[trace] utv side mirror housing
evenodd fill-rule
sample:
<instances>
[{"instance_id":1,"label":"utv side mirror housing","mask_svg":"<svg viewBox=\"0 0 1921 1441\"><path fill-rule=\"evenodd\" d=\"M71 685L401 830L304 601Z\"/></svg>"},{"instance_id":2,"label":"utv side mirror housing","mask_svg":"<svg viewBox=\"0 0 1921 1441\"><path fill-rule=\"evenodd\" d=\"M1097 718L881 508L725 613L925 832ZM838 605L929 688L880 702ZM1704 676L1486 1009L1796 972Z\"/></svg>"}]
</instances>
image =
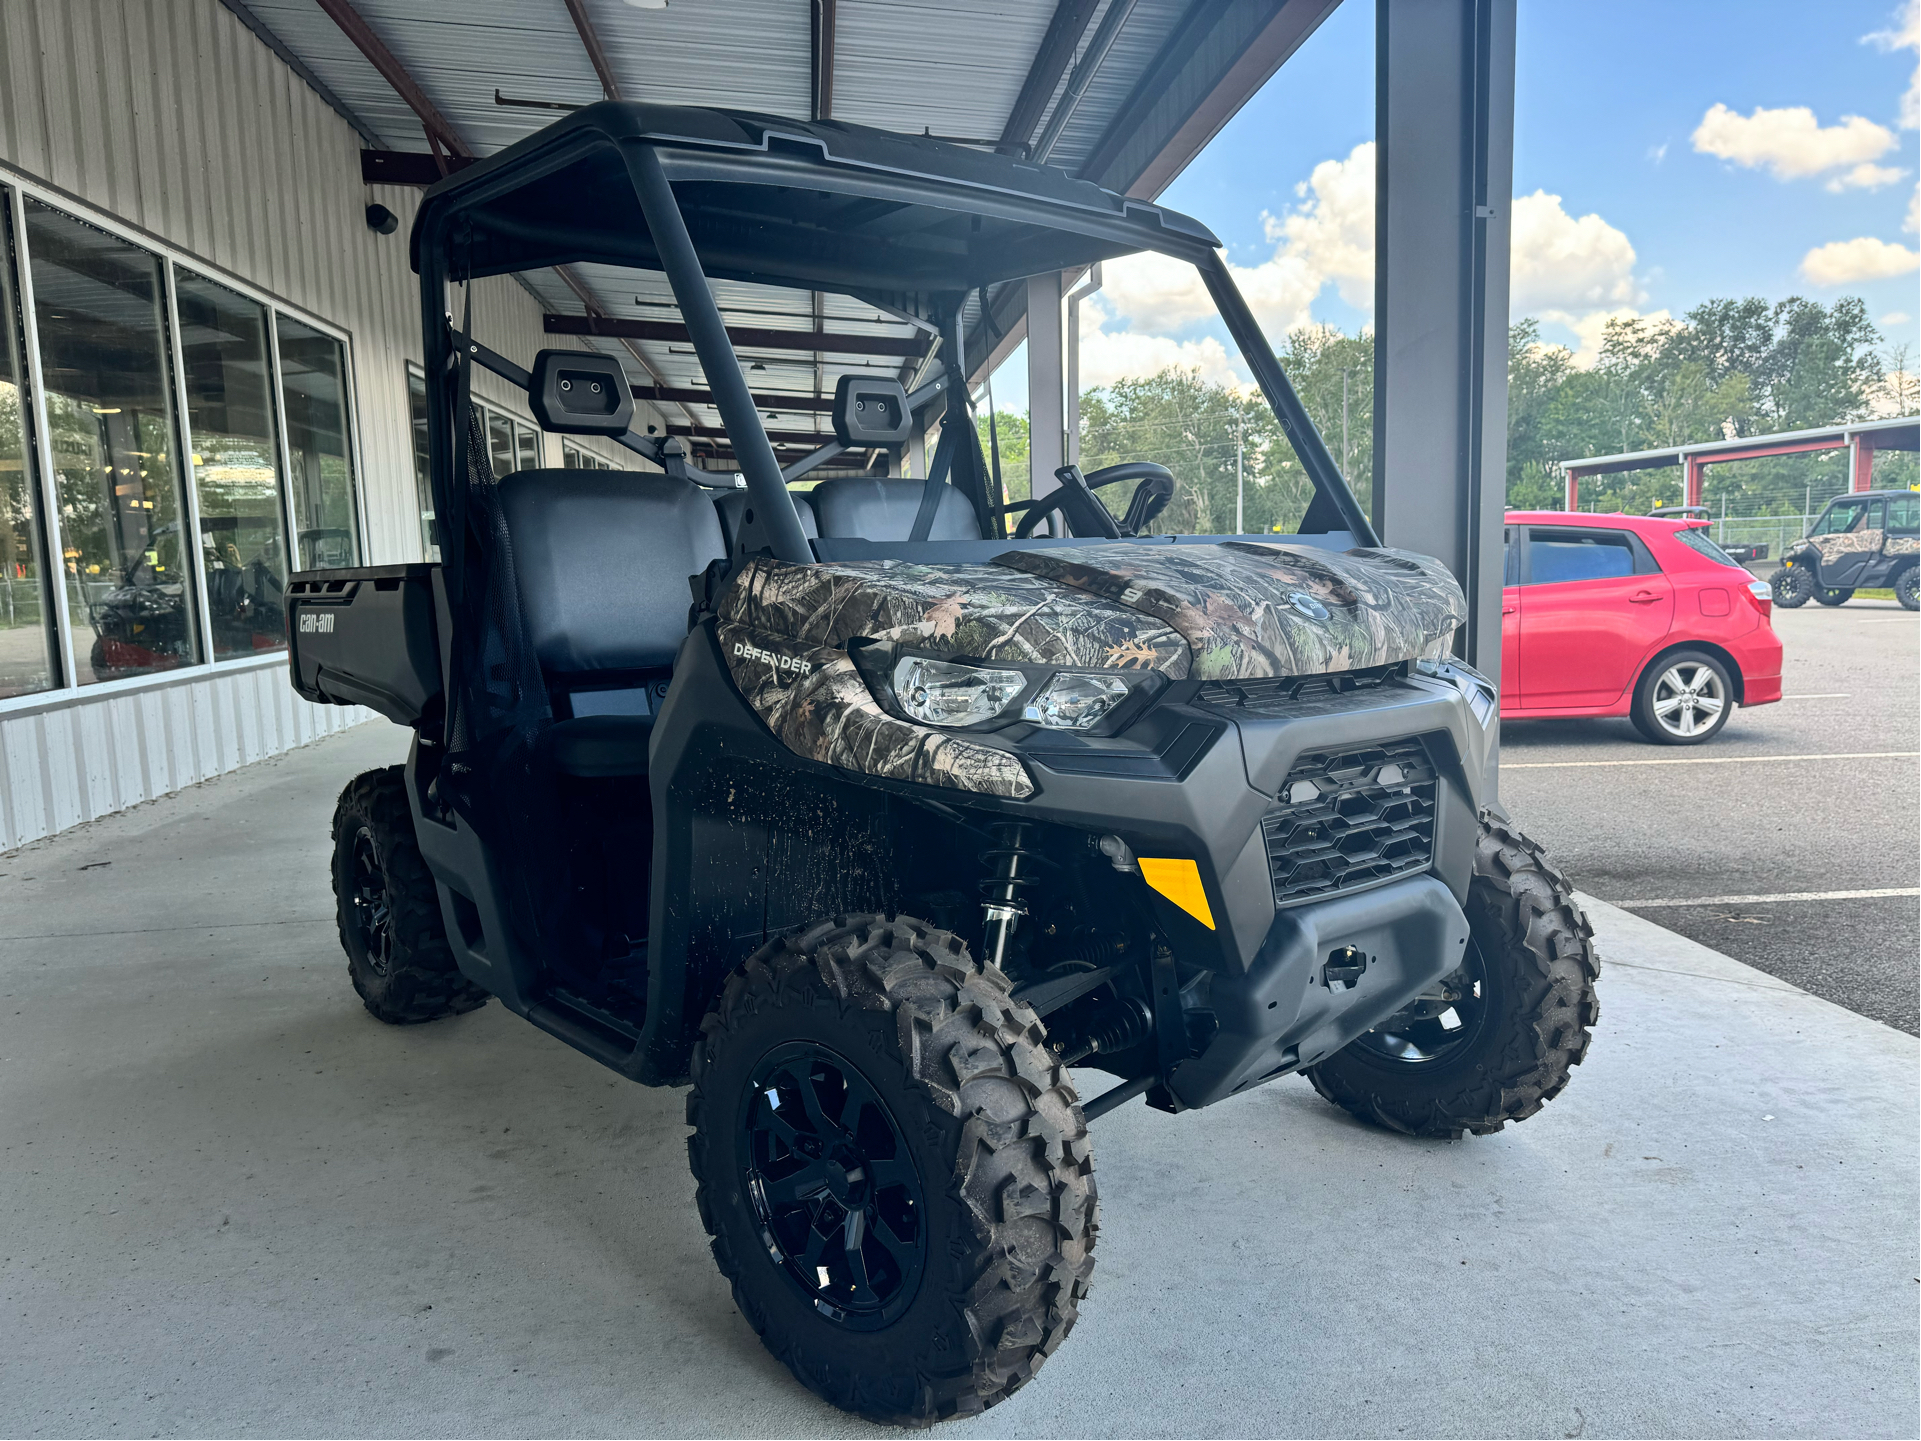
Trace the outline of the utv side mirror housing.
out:
<instances>
[{"instance_id":1,"label":"utv side mirror housing","mask_svg":"<svg viewBox=\"0 0 1921 1441\"><path fill-rule=\"evenodd\" d=\"M837 385L832 416L836 437L842 445L852 449L888 447L904 443L910 436L911 414L905 389L897 379L844 374Z\"/></svg>"},{"instance_id":2,"label":"utv side mirror housing","mask_svg":"<svg viewBox=\"0 0 1921 1441\"><path fill-rule=\"evenodd\" d=\"M633 419L634 405L631 389L618 359L580 350L542 349L536 356L528 388L530 408L543 430L555 433L624 436Z\"/></svg>"}]
</instances>

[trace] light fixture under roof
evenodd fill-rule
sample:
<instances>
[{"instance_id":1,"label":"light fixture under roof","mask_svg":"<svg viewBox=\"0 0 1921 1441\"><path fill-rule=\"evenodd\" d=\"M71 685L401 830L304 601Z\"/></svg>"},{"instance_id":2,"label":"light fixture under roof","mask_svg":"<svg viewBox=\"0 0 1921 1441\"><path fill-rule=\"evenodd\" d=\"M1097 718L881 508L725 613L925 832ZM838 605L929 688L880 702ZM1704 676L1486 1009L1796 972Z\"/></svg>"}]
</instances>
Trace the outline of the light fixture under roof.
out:
<instances>
[{"instance_id":1,"label":"light fixture under roof","mask_svg":"<svg viewBox=\"0 0 1921 1441\"><path fill-rule=\"evenodd\" d=\"M638 9L651 10L663 10L668 8L668 0L627 0L628 4Z\"/></svg>"}]
</instances>

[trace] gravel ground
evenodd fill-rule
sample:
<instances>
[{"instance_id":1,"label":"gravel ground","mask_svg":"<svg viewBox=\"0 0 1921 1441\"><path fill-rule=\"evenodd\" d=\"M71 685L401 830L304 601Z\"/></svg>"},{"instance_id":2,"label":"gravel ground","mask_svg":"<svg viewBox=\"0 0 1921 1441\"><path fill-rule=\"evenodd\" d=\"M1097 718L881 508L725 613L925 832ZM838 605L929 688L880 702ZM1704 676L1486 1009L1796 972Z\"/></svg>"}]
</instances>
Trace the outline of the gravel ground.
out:
<instances>
[{"instance_id":1,"label":"gravel ground","mask_svg":"<svg viewBox=\"0 0 1921 1441\"><path fill-rule=\"evenodd\" d=\"M1656 747L1643 742L1626 719L1516 722L1504 727L1501 795L1519 825L1544 843L1582 889L1868 1017L1913 1033L1917 1032L1917 957L1921 952L1917 898L1910 896L1636 908L1644 901L1914 888L1921 869L1917 795L1921 725L1917 721L1917 617L1890 601L1856 600L1843 607L1776 611L1773 622L1786 647L1783 703L1737 712L1719 737L1699 748ZM1872 758L1781 760L1864 754Z\"/></svg>"}]
</instances>

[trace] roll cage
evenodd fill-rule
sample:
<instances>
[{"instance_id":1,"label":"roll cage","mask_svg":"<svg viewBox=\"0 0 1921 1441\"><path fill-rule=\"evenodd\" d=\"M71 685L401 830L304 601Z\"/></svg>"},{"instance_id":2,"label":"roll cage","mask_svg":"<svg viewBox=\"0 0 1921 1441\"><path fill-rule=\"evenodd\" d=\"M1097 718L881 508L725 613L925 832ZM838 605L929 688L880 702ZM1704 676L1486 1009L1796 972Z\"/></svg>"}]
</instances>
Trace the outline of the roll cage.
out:
<instances>
[{"instance_id":1,"label":"roll cage","mask_svg":"<svg viewBox=\"0 0 1921 1441\"><path fill-rule=\"evenodd\" d=\"M448 284L576 262L661 271L668 280L774 557L803 565L815 558L708 281L729 280L848 293L938 330L947 376L966 383L964 316L969 298L991 284L1150 250L1193 263L1315 489L1302 532L1347 531L1361 545L1379 542L1232 280L1211 232L1186 216L1005 155L834 122L804 122L755 114L609 101L585 107L528 138L437 183L426 192L412 232L411 251L420 286L428 394L430 472L449 596L459 602L471 558L486 555L486 538L474 535L454 441L461 353L525 385L525 374L455 330L448 311ZM1006 507L993 504L981 466L956 465L955 484L981 517L983 535L1006 536ZM674 469L672 448L630 436L629 446Z\"/></svg>"}]
</instances>

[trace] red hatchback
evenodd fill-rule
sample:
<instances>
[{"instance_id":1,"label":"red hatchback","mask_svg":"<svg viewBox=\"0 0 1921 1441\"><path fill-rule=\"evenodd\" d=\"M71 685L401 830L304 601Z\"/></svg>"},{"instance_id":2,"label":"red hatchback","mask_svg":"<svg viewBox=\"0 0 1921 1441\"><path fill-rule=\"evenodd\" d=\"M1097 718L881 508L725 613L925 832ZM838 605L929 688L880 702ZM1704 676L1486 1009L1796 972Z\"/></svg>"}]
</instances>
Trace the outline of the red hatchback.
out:
<instances>
[{"instance_id":1,"label":"red hatchback","mask_svg":"<svg viewBox=\"0 0 1921 1441\"><path fill-rule=\"evenodd\" d=\"M1506 518L1501 709L1504 719L1628 715L1647 740L1668 744L1699 744L1720 732L1734 705L1753 706L1779 700L1783 645L1772 630L1770 589L1716 547L1699 523L1641 517L1555 512L1510 512Z\"/></svg>"}]
</instances>

